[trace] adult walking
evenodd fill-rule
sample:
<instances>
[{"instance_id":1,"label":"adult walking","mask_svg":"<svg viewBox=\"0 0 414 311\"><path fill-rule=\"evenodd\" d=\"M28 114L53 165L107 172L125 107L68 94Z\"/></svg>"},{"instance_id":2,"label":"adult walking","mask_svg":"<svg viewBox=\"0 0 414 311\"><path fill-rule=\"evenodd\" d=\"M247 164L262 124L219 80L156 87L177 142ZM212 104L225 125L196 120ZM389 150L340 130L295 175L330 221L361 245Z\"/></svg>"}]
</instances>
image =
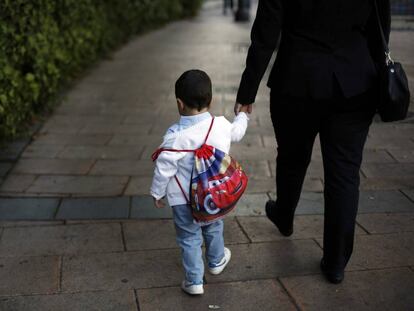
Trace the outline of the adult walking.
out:
<instances>
[{"instance_id":1,"label":"adult walking","mask_svg":"<svg viewBox=\"0 0 414 311\"><path fill-rule=\"evenodd\" d=\"M324 247L321 269L327 279L334 284L343 281L345 267L349 261L353 248L355 223L359 194L359 173L365 141L376 109L378 81L376 63L384 60L374 1L378 4L381 23L388 41L390 30L390 5L388 0L259 0L257 15L252 28L251 43L247 56L246 67L240 83L235 110L236 115L243 104L247 105L251 113L260 82L281 37L278 53L268 81L270 89L270 111L278 147L276 180L278 200L266 202L266 214L284 236L292 235L294 213L299 199L306 171L311 159L312 148L317 134L319 134L323 159L325 212L324 229Z\"/></svg>"}]
</instances>

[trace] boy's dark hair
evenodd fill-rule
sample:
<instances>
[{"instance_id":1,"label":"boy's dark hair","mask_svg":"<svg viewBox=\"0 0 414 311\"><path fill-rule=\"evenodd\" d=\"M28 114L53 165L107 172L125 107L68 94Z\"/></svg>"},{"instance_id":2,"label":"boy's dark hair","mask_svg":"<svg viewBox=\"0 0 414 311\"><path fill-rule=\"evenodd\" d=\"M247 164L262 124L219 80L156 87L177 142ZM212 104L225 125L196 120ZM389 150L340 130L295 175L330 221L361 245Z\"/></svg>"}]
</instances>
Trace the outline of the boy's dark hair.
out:
<instances>
[{"instance_id":1,"label":"boy's dark hair","mask_svg":"<svg viewBox=\"0 0 414 311\"><path fill-rule=\"evenodd\" d=\"M200 111L204 108L209 107L212 99L212 85L211 80L207 74L203 71L199 70L188 70L182 74L176 82L175 87L175 92L176 98L182 100L185 105L190 108Z\"/></svg>"}]
</instances>

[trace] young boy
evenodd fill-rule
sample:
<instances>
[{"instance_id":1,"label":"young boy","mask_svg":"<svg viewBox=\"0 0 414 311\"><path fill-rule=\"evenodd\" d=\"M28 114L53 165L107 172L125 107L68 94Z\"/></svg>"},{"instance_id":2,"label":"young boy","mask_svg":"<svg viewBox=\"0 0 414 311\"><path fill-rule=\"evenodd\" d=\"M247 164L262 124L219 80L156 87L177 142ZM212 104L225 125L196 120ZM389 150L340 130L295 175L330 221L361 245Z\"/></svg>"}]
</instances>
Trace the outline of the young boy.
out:
<instances>
[{"instance_id":1,"label":"young boy","mask_svg":"<svg viewBox=\"0 0 414 311\"><path fill-rule=\"evenodd\" d=\"M221 273L229 262L231 257L230 249L224 247L223 230L223 221L219 220L207 225L201 225L194 222L188 201L191 173L194 162L194 154L190 152L181 152L163 151L157 158L151 190L154 201L155 207L162 208L166 206L162 199L166 194L170 206L173 208L173 215L176 231L177 242L182 251L182 260L185 273L185 278L181 287L187 294L198 295L204 293L203 285L204 267L201 247L204 239L209 272L214 275ZM209 111L212 98L212 86L210 78L205 72L198 70L191 70L183 73L176 83L175 88L178 110L181 116L179 122L170 127L165 135L161 148L180 150L193 150L199 148L203 143L211 123L212 117ZM231 142L241 140L245 133L249 119L246 114L247 108L242 108L240 113L236 116L232 124L223 117L215 117L213 126L206 143L228 153ZM175 175L182 186L182 190L175 179Z\"/></svg>"}]
</instances>

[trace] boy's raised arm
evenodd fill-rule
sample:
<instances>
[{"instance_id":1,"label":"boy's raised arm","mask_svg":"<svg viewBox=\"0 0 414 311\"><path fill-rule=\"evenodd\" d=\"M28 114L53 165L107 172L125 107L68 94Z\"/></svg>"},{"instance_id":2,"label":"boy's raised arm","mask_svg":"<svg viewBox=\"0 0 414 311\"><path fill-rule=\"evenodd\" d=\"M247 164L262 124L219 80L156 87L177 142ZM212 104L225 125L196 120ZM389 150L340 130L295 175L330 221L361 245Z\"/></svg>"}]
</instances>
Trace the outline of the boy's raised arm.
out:
<instances>
[{"instance_id":1,"label":"boy's raised arm","mask_svg":"<svg viewBox=\"0 0 414 311\"><path fill-rule=\"evenodd\" d=\"M240 112L237 116L236 115L232 124L231 137L231 141L233 142L237 142L241 140L244 136L247 128L249 119L246 113L244 112Z\"/></svg>"}]
</instances>

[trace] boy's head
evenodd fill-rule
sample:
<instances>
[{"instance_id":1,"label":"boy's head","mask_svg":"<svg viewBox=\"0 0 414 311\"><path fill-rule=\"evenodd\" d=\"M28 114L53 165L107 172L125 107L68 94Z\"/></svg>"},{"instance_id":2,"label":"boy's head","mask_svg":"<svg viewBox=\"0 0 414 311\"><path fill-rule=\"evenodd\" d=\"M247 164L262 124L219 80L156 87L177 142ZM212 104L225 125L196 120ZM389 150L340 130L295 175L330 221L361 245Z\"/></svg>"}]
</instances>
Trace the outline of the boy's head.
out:
<instances>
[{"instance_id":1,"label":"boy's head","mask_svg":"<svg viewBox=\"0 0 414 311\"><path fill-rule=\"evenodd\" d=\"M190 110L196 110L199 112L206 108L209 108L212 98L212 85L211 81L209 77L204 71L198 70L190 70L183 73L176 82L175 87L175 93L177 100L181 101L184 106Z\"/></svg>"}]
</instances>

